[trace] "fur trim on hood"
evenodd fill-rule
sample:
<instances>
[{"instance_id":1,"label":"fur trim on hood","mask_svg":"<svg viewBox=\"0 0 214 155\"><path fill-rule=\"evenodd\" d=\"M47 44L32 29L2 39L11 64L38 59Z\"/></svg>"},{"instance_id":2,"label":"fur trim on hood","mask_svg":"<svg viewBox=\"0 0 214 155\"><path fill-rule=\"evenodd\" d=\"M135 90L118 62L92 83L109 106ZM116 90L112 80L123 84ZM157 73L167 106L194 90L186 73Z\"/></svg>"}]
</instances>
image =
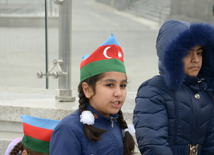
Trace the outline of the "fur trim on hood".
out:
<instances>
[{"instance_id":1,"label":"fur trim on hood","mask_svg":"<svg viewBox=\"0 0 214 155\"><path fill-rule=\"evenodd\" d=\"M186 76L184 69L184 65L182 59L186 56L186 52L196 45L200 45L203 47L204 51L202 67L197 77L200 78L209 78L213 81L214 71L214 28L211 24L205 23L207 24L201 23L195 23L191 24L183 21L173 20L169 20L164 23L161 27L158 35L156 49L157 47L157 53L159 57L159 66L160 74L164 74L165 79L167 86L171 89L175 89L180 88L183 83Z\"/></svg>"}]
</instances>

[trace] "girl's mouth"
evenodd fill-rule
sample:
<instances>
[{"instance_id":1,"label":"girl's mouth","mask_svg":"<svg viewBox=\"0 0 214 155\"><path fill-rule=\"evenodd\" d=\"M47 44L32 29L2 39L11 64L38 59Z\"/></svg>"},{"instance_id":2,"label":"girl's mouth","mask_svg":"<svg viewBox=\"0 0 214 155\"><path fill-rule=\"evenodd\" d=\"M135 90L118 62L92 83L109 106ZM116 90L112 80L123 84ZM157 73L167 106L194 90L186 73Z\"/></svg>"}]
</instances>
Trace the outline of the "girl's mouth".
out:
<instances>
[{"instance_id":1,"label":"girl's mouth","mask_svg":"<svg viewBox=\"0 0 214 155\"><path fill-rule=\"evenodd\" d=\"M112 103L118 105L119 104L118 100L117 102L114 102Z\"/></svg>"},{"instance_id":2,"label":"girl's mouth","mask_svg":"<svg viewBox=\"0 0 214 155\"><path fill-rule=\"evenodd\" d=\"M121 106L121 102L119 101L114 101L116 102L112 102L113 107L116 108L120 108Z\"/></svg>"}]
</instances>

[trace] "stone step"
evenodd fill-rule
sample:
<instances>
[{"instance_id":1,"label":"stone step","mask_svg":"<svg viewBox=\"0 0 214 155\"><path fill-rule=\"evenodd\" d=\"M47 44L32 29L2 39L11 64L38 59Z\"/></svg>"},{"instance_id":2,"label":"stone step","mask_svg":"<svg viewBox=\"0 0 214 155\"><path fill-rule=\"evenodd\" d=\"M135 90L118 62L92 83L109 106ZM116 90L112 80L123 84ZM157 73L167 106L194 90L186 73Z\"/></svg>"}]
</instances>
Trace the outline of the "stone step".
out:
<instances>
[{"instance_id":1,"label":"stone step","mask_svg":"<svg viewBox=\"0 0 214 155\"><path fill-rule=\"evenodd\" d=\"M134 15L138 16L152 20L158 22L166 19L166 18L170 13L170 0L142 0L135 2L132 6L127 9L126 8L126 12L133 14L136 14Z\"/></svg>"},{"instance_id":2,"label":"stone step","mask_svg":"<svg viewBox=\"0 0 214 155\"><path fill-rule=\"evenodd\" d=\"M9 132L5 131L0 131L0 138L1 136L0 140L11 141L14 139L21 137L23 137L24 133L23 135L23 132L11 132L7 131Z\"/></svg>"}]
</instances>

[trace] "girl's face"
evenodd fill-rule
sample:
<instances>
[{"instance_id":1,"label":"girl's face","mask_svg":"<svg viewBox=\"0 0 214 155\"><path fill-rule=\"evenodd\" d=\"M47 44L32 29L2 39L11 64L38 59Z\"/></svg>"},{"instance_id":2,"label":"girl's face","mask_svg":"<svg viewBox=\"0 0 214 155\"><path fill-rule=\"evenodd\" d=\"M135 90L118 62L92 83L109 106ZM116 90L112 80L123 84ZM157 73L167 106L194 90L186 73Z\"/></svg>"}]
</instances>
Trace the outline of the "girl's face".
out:
<instances>
[{"instance_id":1,"label":"girl's face","mask_svg":"<svg viewBox=\"0 0 214 155\"><path fill-rule=\"evenodd\" d=\"M203 51L202 46L197 45L195 46L191 49L192 50L187 51L187 55L183 58L184 68L185 74L192 76L197 76L201 68L202 64L202 55Z\"/></svg>"},{"instance_id":2,"label":"girl's face","mask_svg":"<svg viewBox=\"0 0 214 155\"><path fill-rule=\"evenodd\" d=\"M118 72L114 72L112 71L110 72L106 72L102 78L96 82L95 87L95 91L94 93L91 87L90 89L91 91L86 96L89 100L89 104L101 114L105 117L108 117L110 113L111 114L116 114L120 109L124 103L126 96L127 90L126 92L127 78L125 73Z\"/></svg>"}]
</instances>

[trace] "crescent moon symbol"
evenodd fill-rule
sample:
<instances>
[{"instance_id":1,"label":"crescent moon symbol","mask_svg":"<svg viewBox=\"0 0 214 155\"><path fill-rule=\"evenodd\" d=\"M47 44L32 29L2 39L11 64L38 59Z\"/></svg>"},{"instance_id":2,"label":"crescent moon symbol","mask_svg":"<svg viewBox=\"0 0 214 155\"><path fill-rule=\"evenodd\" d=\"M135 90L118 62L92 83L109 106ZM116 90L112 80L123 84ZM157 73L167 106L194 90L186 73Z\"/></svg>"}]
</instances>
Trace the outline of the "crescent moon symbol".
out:
<instances>
[{"instance_id":1,"label":"crescent moon symbol","mask_svg":"<svg viewBox=\"0 0 214 155\"><path fill-rule=\"evenodd\" d=\"M113 57L109 57L107 54L107 50L112 47L110 46L108 47L106 47L103 52L103 55L107 58L109 59Z\"/></svg>"}]
</instances>

